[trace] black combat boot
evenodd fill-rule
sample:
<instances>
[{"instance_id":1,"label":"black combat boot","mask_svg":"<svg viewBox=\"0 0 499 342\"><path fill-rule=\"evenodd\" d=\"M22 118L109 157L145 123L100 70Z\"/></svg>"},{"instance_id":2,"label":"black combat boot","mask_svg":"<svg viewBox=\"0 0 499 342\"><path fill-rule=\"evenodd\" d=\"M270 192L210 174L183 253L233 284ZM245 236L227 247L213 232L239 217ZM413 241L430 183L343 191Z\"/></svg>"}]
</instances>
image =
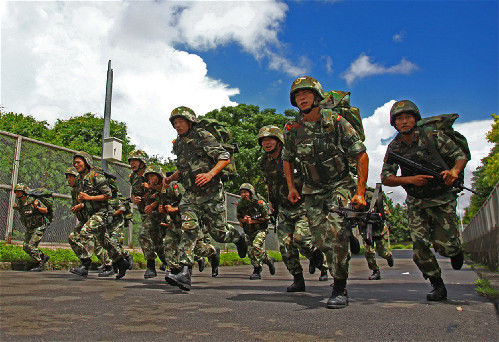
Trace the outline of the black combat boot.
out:
<instances>
[{"instance_id":1,"label":"black combat boot","mask_svg":"<svg viewBox=\"0 0 499 342\"><path fill-rule=\"evenodd\" d=\"M254 267L254 269L253 274L251 274L249 279L252 280L256 280L261 279L261 275L262 267Z\"/></svg>"},{"instance_id":2,"label":"black combat boot","mask_svg":"<svg viewBox=\"0 0 499 342\"><path fill-rule=\"evenodd\" d=\"M147 268L145 273L144 274L144 278L147 279L156 277L157 275L155 268L155 260L147 260Z\"/></svg>"},{"instance_id":3,"label":"black combat boot","mask_svg":"<svg viewBox=\"0 0 499 342\"><path fill-rule=\"evenodd\" d=\"M327 281L328 279L328 273L327 269L325 270L321 270L321 275L320 273L319 281Z\"/></svg>"},{"instance_id":4,"label":"black combat boot","mask_svg":"<svg viewBox=\"0 0 499 342\"><path fill-rule=\"evenodd\" d=\"M28 270L31 272L42 272L43 270L42 262L39 262L39 263L35 265L35 266Z\"/></svg>"},{"instance_id":5,"label":"black combat boot","mask_svg":"<svg viewBox=\"0 0 499 342\"><path fill-rule=\"evenodd\" d=\"M114 269L112 265L108 265L110 266L104 266L104 269L97 275L100 277L107 277L111 276L115 274Z\"/></svg>"},{"instance_id":6,"label":"black combat boot","mask_svg":"<svg viewBox=\"0 0 499 342\"><path fill-rule=\"evenodd\" d=\"M327 300L327 308L334 309L340 309L346 307L348 304L348 297L346 287L346 279L334 279L333 288L331 297Z\"/></svg>"},{"instance_id":7,"label":"black combat boot","mask_svg":"<svg viewBox=\"0 0 499 342\"><path fill-rule=\"evenodd\" d=\"M77 267L73 268L70 269L70 272L74 274L78 275L82 277L87 277L89 268L90 268L91 264L91 259L89 258L84 258L86 259L81 259L81 265Z\"/></svg>"},{"instance_id":8,"label":"black combat boot","mask_svg":"<svg viewBox=\"0 0 499 342\"><path fill-rule=\"evenodd\" d=\"M42 269L44 268L45 264L49 261L50 257L48 255L42 254L41 257L41 265Z\"/></svg>"},{"instance_id":9,"label":"black combat boot","mask_svg":"<svg viewBox=\"0 0 499 342\"><path fill-rule=\"evenodd\" d=\"M99 272L103 272L101 271L105 270L106 266L105 264L101 264L101 265L97 267L97 269Z\"/></svg>"},{"instance_id":10,"label":"black combat boot","mask_svg":"<svg viewBox=\"0 0 499 342\"><path fill-rule=\"evenodd\" d=\"M126 272L129 268L129 264L127 260L123 257L116 262L116 263L118 270L118 272L116 276L116 279L120 279L124 277L126 273Z\"/></svg>"},{"instance_id":11,"label":"black combat boot","mask_svg":"<svg viewBox=\"0 0 499 342\"><path fill-rule=\"evenodd\" d=\"M177 286L181 289L185 291L190 291L191 287L191 278L190 269L188 266L184 265L179 273L175 274L173 273L173 269L170 274L166 275L165 279L167 283L173 286Z\"/></svg>"},{"instance_id":12,"label":"black combat boot","mask_svg":"<svg viewBox=\"0 0 499 342\"><path fill-rule=\"evenodd\" d=\"M380 270L378 269L379 270L374 270L371 276L368 277L368 280L380 280L381 276L380 278Z\"/></svg>"},{"instance_id":13,"label":"black combat boot","mask_svg":"<svg viewBox=\"0 0 499 342\"><path fill-rule=\"evenodd\" d=\"M198 265L199 272L203 272L205 268L205 258L203 257L199 257L197 261Z\"/></svg>"},{"instance_id":14,"label":"black combat boot","mask_svg":"<svg viewBox=\"0 0 499 342\"><path fill-rule=\"evenodd\" d=\"M447 297L447 291L442 278L440 277L430 277L429 279L433 288L433 290L428 293L427 296L427 300L430 301L442 301L446 299Z\"/></svg>"},{"instance_id":15,"label":"black combat boot","mask_svg":"<svg viewBox=\"0 0 499 342\"><path fill-rule=\"evenodd\" d=\"M127 261L129 265L128 268L128 270L132 270L133 269L133 265L134 261L133 260L133 256L127 252L124 254L126 254L125 258Z\"/></svg>"},{"instance_id":16,"label":"black combat boot","mask_svg":"<svg viewBox=\"0 0 499 342\"><path fill-rule=\"evenodd\" d=\"M459 270L462 268L464 261L464 255L462 251L460 253L456 255L451 257L451 264L453 269L455 270Z\"/></svg>"},{"instance_id":17,"label":"black combat boot","mask_svg":"<svg viewBox=\"0 0 499 342\"><path fill-rule=\"evenodd\" d=\"M267 262L266 264L268 265L269 269L269 273L272 275L276 274L275 273L275 267L274 262L275 264L275 259L271 257L269 257Z\"/></svg>"},{"instance_id":18,"label":"black combat boot","mask_svg":"<svg viewBox=\"0 0 499 342\"><path fill-rule=\"evenodd\" d=\"M218 268L220 264L220 249L218 248L216 248L216 253L210 256L210 262L212 270L212 277L217 277L218 275Z\"/></svg>"},{"instance_id":19,"label":"black combat boot","mask_svg":"<svg viewBox=\"0 0 499 342\"><path fill-rule=\"evenodd\" d=\"M167 267L167 264L163 262L161 266L158 268L162 271L166 271Z\"/></svg>"},{"instance_id":20,"label":"black combat boot","mask_svg":"<svg viewBox=\"0 0 499 342\"><path fill-rule=\"evenodd\" d=\"M387 259L387 263L389 267L393 267L394 265L394 260L393 255L389 255L391 256Z\"/></svg>"},{"instance_id":21,"label":"black combat boot","mask_svg":"<svg viewBox=\"0 0 499 342\"><path fill-rule=\"evenodd\" d=\"M245 238L245 235L242 231L240 234L240 239L234 244L236 245L239 257L242 258L246 257L248 249Z\"/></svg>"},{"instance_id":22,"label":"black combat boot","mask_svg":"<svg viewBox=\"0 0 499 342\"><path fill-rule=\"evenodd\" d=\"M305 290L305 283L304 279L303 274L301 271L300 273L293 275L294 279L294 281L291 285L287 287L287 292L304 292Z\"/></svg>"}]
</instances>

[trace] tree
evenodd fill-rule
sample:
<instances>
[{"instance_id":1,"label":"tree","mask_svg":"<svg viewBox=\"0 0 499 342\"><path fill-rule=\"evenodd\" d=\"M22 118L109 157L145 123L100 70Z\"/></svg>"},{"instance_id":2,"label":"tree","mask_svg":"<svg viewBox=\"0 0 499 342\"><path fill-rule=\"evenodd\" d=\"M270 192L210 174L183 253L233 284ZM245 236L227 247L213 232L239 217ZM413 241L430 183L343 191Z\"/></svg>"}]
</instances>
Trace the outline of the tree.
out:
<instances>
[{"instance_id":1,"label":"tree","mask_svg":"<svg viewBox=\"0 0 499 342\"><path fill-rule=\"evenodd\" d=\"M410 231L408 223L408 216L407 207L398 203L394 206L392 198L386 198L386 203L388 206L390 212L387 218L387 222L389 229L390 233L390 237L393 242L403 242L411 240L410 235Z\"/></svg>"},{"instance_id":2,"label":"tree","mask_svg":"<svg viewBox=\"0 0 499 342\"><path fill-rule=\"evenodd\" d=\"M16 134L35 139L42 140L46 138L48 134L49 130L49 126L47 121L38 121L33 117L29 115L24 116L23 114L19 114L11 112L7 113L0 111L0 130L1 130Z\"/></svg>"},{"instance_id":3,"label":"tree","mask_svg":"<svg viewBox=\"0 0 499 342\"><path fill-rule=\"evenodd\" d=\"M472 188L481 194L480 195L474 194L471 197L471 205L466 209L463 221L465 224L469 223L474 216L479 210L490 194L499 180L499 115L491 114L494 119L491 130L487 133L486 138L488 141L494 144L488 156L482 159L482 164L473 172L472 183Z\"/></svg>"}]
</instances>

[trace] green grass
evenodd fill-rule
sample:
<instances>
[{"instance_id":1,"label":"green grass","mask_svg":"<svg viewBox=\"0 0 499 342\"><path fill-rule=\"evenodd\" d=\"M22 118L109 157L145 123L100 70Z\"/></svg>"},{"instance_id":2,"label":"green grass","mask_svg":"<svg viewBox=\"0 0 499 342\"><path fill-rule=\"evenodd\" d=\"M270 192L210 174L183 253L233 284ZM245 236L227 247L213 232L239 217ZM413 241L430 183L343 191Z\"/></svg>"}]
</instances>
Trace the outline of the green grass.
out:
<instances>
[{"instance_id":1,"label":"green grass","mask_svg":"<svg viewBox=\"0 0 499 342\"><path fill-rule=\"evenodd\" d=\"M481 295L490 299L495 300L499 299L499 291L493 287L491 285L489 281L490 280L479 278L478 280L474 282L475 286L476 284L475 291Z\"/></svg>"}]
</instances>

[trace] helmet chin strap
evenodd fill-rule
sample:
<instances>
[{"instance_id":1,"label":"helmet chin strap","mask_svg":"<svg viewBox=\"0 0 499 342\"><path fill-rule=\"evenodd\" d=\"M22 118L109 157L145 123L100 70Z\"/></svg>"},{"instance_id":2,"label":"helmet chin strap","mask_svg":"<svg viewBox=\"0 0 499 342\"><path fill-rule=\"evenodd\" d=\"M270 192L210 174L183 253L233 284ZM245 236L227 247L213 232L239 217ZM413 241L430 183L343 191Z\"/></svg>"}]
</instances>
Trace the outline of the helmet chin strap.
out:
<instances>
[{"instance_id":1,"label":"helmet chin strap","mask_svg":"<svg viewBox=\"0 0 499 342\"><path fill-rule=\"evenodd\" d=\"M400 134L407 135L413 133L416 128L416 126L412 127L411 129L404 131L399 131Z\"/></svg>"},{"instance_id":2,"label":"helmet chin strap","mask_svg":"<svg viewBox=\"0 0 499 342\"><path fill-rule=\"evenodd\" d=\"M280 147L281 143L282 142L278 141L273 149L274 150L268 151L268 152L264 150L264 151L267 155L271 155L272 154Z\"/></svg>"},{"instance_id":3,"label":"helmet chin strap","mask_svg":"<svg viewBox=\"0 0 499 342\"><path fill-rule=\"evenodd\" d=\"M314 98L314 101L311 107L307 109L303 110L300 110L300 112L304 114L308 114L315 108L319 107L317 103L316 104L317 100L318 99Z\"/></svg>"}]
</instances>

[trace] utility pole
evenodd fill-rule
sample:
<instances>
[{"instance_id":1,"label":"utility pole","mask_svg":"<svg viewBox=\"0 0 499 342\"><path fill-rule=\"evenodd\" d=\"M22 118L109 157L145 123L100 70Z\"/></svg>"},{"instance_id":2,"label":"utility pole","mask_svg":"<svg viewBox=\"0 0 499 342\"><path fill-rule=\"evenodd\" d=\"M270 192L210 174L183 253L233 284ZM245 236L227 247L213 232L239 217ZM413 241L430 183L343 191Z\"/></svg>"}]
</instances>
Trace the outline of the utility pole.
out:
<instances>
[{"instance_id":1,"label":"utility pole","mask_svg":"<svg viewBox=\"0 0 499 342\"><path fill-rule=\"evenodd\" d=\"M113 76L113 71L111 68L111 60L109 60L108 65L107 75L106 90L105 104L104 113L104 120L102 141L102 145L101 166L104 171L108 172L108 164L106 159L104 159L104 140L110 136L111 107L112 94Z\"/></svg>"}]
</instances>

